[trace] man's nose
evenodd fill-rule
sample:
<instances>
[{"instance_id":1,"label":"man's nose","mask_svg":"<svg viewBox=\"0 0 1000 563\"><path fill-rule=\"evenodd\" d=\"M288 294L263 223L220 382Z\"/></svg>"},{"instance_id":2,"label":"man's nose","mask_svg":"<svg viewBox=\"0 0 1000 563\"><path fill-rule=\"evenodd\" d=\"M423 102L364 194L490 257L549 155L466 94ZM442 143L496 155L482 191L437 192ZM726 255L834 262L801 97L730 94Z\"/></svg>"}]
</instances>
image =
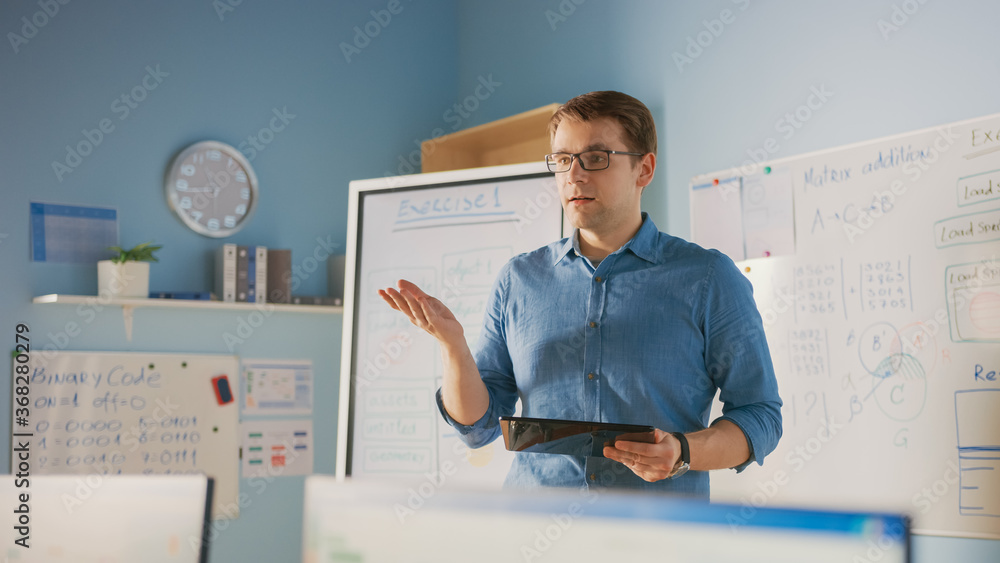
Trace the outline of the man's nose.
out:
<instances>
[{"instance_id":1,"label":"man's nose","mask_svg":"<svg viewBox=\"0 0 1000 563\"><path fill-rule=\"evenodd\" d=\"M566 174L568 182L576 183L580 180L585 178L588 172L583 169L580 157L579 156L572 158L570 169L564 173Z\"/></svg>"}]
</instances>

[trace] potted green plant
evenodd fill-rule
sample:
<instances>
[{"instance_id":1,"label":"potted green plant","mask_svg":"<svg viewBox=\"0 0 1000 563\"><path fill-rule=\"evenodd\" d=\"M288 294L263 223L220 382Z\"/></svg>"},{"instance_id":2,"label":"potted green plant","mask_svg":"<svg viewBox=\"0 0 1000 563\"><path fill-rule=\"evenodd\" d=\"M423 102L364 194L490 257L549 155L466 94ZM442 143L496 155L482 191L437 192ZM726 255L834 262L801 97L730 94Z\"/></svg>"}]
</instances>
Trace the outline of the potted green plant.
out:
<instances>
[{"instance_id":1,"label":"potted green plant","mask_svg":"<svg viewBox=\"0 0 1000 563\"><path fill-rule=\"evenodd\" d=\"M129 249L124 249L120 247L108 247L118 254L109 260L98 261L98 292L100 296L119 297L148 297L149 291L149 263L158 261L153 253L162 248L162 245L155 245L151 242L146 242Z\"/></svg>"}]
</instances>

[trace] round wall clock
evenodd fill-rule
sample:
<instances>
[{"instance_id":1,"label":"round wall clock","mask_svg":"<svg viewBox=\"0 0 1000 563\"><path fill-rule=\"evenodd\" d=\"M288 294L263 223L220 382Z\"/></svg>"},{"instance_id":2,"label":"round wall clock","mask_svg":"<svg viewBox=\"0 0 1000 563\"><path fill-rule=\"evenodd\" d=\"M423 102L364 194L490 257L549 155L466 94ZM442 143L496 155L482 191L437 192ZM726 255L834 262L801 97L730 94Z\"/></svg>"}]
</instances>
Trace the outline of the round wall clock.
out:
<instances>
[{"instance_id":1,"label":"round wall clock","mask_svg":"<svg viewBox=\"0 0 1000 563\"><path fill-rule=\"evenodd\" d=\"M256 177L248 161L236 148L217 141L202 141L189 146L181 151L171 162L166 172L164 188L167 201L171 210L184 224L201 235L216 238L232 235L246 225L256 206L258 197L258 186Z\"/></svg>"}]
</instances>

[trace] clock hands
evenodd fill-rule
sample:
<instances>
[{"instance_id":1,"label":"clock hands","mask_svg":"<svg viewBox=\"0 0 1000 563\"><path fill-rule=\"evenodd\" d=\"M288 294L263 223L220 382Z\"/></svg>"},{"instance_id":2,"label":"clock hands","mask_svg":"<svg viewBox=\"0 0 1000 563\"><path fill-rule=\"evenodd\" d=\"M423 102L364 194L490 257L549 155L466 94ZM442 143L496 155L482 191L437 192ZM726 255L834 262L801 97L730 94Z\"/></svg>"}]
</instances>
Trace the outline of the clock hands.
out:
<instances>
[{"instance_id":1,"label":"clock hands","mask_svg":"<svg viewBox=\"0 0 1000 563\"><path fill-rule=\"evenodd\" d=\"M213 208L212 217L216 217L218 214L218 195L229 183L228 173L224 178L227 182L219 182L218 179L223 174L214 173L210 170L206 170L205 175L208 181L209 186L203 189L212 193L212 204Z\"/></svg>"}]
</instances>

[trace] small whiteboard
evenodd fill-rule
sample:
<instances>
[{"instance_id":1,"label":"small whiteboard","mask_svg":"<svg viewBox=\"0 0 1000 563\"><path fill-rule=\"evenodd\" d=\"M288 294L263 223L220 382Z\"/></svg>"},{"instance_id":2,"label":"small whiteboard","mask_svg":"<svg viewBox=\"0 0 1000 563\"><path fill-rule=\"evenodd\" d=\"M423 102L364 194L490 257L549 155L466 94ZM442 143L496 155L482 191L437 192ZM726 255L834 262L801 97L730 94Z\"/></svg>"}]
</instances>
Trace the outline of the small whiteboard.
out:
<instances>
[{"instance_id":1,"label":"small whiteboard","mask_svg":"<svg viewBox=\"0 0 1000 563\"><path fill-rule=\"evenodd\" d=\"M12 473L17 473L19 443L30 441L30 474L206 474L216 479L213 517L238 516L238 407L235 400L221 406L213 389L212 377L227 375L231 384L238 380L238 358L234 356L149 353L61 352L31 355L29 383L30 410L26 426L15 425L12 443Z\"/></svg>"}]
</instances>

